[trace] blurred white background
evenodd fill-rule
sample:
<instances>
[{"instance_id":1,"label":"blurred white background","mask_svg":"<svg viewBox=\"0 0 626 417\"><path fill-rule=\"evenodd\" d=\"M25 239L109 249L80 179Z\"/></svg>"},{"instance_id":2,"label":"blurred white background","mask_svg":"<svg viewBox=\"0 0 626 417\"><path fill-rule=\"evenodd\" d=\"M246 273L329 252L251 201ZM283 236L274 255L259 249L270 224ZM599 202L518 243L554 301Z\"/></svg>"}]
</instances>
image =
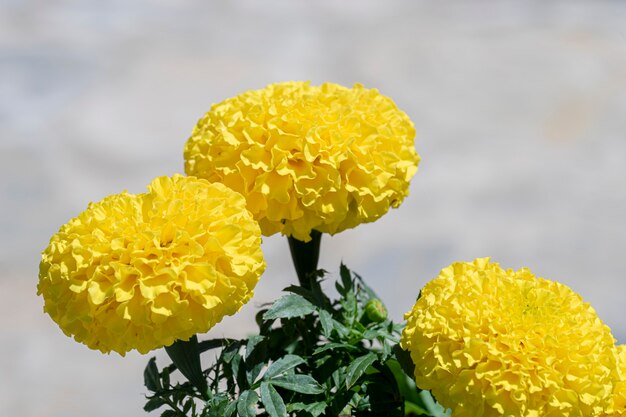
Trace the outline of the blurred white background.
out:
<instances>
[{"instance_id":1,"label":"blurred white background","mask_svg":"<svg viewBox=\"0 0 626 417\"><path fill-rule=\"evenodd\" d=\"M356 82L381 90L411 116L417 128L416 146L423 159L405 203L377 222L323 240L320 266L336 274L341 259L375 287L397 321L410 309L421 286L451 262L490 256L507 268L529 267L538 275L568 284L590 302L622 343L626 342L626 279L623 263L626 247L626 1L368 1L173 1L0 0L0 412L1 416L74 417L143 416L142 370L149 356L102 355L68 339L42 311L43 301L35 295L39 257L50 236L91 202L125 189L140 193L153 177L183 171L182 147L197 120L214 102L274 82L290 80L332 81L349 86ZM257 289L255 298L240 314L223 322L211 335L243 336L252 328L256 307L272 299L294 279L285 239L276 235L263 241L268 268Z\"/></svg>"}]
</instances>

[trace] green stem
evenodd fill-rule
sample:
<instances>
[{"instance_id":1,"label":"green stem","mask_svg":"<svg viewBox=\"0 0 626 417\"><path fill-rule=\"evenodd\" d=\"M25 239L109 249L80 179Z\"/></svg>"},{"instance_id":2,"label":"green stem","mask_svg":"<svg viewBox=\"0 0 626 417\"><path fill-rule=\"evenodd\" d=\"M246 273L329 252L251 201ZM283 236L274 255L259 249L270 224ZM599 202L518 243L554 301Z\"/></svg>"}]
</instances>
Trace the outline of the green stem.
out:
<instances>
[{"instance_id":1,"label":"green stem","mask_svg":"<svg viewBox=\"0 0 626 417\"><path fill-rule=\"evenodd\" d=\"M300 285L305 288L310 289L312 288L313 282L316 282L316 277L312 273L316 271L320 253L321 233L315 230L311 230L311 240L308 242L302 242L290 236L288 239L291 255Z\"/></svg>"}]
</instances>

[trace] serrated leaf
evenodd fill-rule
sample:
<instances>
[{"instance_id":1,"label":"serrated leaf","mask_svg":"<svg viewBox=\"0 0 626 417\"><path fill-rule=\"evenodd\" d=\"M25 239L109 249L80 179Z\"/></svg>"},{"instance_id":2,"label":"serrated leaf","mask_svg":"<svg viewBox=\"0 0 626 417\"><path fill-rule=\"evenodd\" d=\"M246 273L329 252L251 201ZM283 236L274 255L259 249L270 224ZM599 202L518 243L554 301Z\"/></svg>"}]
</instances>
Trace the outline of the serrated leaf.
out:
<instances>
[{"instance_id":1,"label":"serrated leaf","mask_svg":"<svg viewBox=\"0 0 626 417\"><path fill-rule=\"evenodd\" d=\"M231 365L235 380L239 386L239 388L245 390L249 388L249 385L247 379L247 373L245 367L245 362L240 355L236 355L231 362Z\"/></svg>"},{"instance_id":2,"label":"serrated leaf","mask_svg":"<svg viewBox=\"0 0 626 417\"><path fill-rule=\"evenodd\" d=\"M158 368L156 364L155 356L149 359L149 360L144 370L144 384L149 390L154 392L158 391L161 387Z\"/></svg>"},{"instance_id":3,"label":"serrated leaf","mask_svg":"<svg viewBox=\"0 0 626 417\"><path fill-rule=\"evenodd\" d=\"M336 387L340 387L344 384L346 375L345 374L345 367L344 367L337 369L333 372L331 376L333 380L333 382Z\"/></svg>"},{"instance_id":4,"label":"serrated leaf","mask_svg":"<svg viewBox=\"0 0 626 417\"><path fill-rule=\"evenodd\" d=\"M162 370L161 375L162 386L166 388L170 386L170 371L169 367L166 367Z\"/></svg>"},{"instance_id":5,"label":"serrated leaf","mask_svg":"<svg viewBox=\"0 0 626 417\"><path fill-rule=\"evenodd\" d=\"M266 356L267 346L264 336L255 335L249 338L246 347L245 365L246 371L246 377L249 384L252 385L255 381L263 368L266 364Z\"/></svg>"},{"instance_id":6,"label":"serrated leaf","mask_svg":"<svg viewBox=\"0 0 626 417\"><path fill-rule=\"evenodd\" d=\"M149 399L147 403L143 406L144 411L149 412L155 410L159 408L166 403L164 399L160 397L154 397L150 399Z\"/></svg>"},{"instance_id":7,"label":"serrated leaf","mask_svg":"<svg viewBox=\"0 0 626 417\"><path fill-rule=\"evenodd\" d=\"M239 353L238 351L242 343L238 342L234 342L225 347L221 355L222 358L225 363L230 363L236 355L237 357Z\"/></svg>"},{"instance_id":8,"label":"serrated leaf","mask_svg":"<svg viewBox=\"0 0 626 417\"><path fill-rule=\"evenodd\" d=\"M250 390L246 390L241 393L237 402L237 410L240 417L256 417L256 405L259 399L257 393Z\"/></svg>"},{"instance_id":9,"label":"serrated leaf","mask_svg":"<svg viewBox=\"0 0 626 417\"><path fill-rule=\"evenodd\" d=\"M253 353L255 353L256 348L260 345L260 343L264 341L265 337L263 336L257 335L253 335L248 338L248 343L247 341L246 348L245 359L248 360Z\"/></svg>"},{"instance_id":10,"label":"serrated leaf","mask_svg":"<svg viewBox=\"0 0 626 417\"><path fill-rule=\"evenodd\" d=\"M325 402L317 402L306 404L300 402L298 403L292 403L287 405L287 409L289 412L300 411L304 411L311 414L313 417L317 417L325 411L328 406Z\"/></svg>"},{"instance_id":11,"label":"serrated leaf","mask_svg":"<svg viewBox=\"0 0 626 417\"><path fill-rule=\"evenodd\" d=\"M178 340L171 345L165 347L166 352L180 371L200 393L204 397L206 397L207 389L207 382L203 374L200 359L197 336L193 335L188 341Z\"/></svg>"},{"instance_id":12,"label":"serrated leaf","mask_svg":"<svg viewBox=\"0 0 626 417\"><path fill-rule=\"evenodd\" d=\"M192 407L194 403L194 400L191 398L189 398L185 403L182 410L185 415L187 414L187 413Z\"/></svg>"},{"instance_id":13,"label":"serrated leaf","mask_svg":"<svg viewBox=\"0 0 626 417\"><path fill-rule=\"evenodd\" d=\"M367 296L366 298L370 299L375 298L379 298L372 288L367 285L360 275L353 273L354 276L356 281L358 282L359 286L364 292Z\"/></svg>"},{"instance_id":14,"label":"serrated leaf","mask_svg":"<svg viewBox=\"0 0 626 417\"><path fill-rule=\"evenodd\" d=\"M393 345L393 351L396 358L398 362L402 369L408 376L413 377L415 370L415 365L412 360L410 353L407 351L403 350L399 344Z\"/></svg>"},{"instance_id":15,"label":"serrated leaf","mask_svg":"<svg viewBox=\"0 0 626 417\"><path fill-rule=\"evenodd\" d=\"M228 405L229 405L229 401L228 397L224 394L221 393L214 396L205 408L204 417L225 417L225 411Z\"/></svg>"},{"instance_id":16,"label":"serrated leaf","mask_svg":"<svg viewBox=\"0 0 626 417\"><path fill-rule=\"evenodd\" d=\"M294 294L289 294L282 297L276 301L264 315L264 320L271 320L281 318L301 317L313 313L315 310L315 306L310 302L301 296Z\"/></svg>"},{"instance_id":17,"label":"serrated leaf","mask_svg":"<svg viewBox=\"0 0 626 417\"><path fill-rule=\"evenodd\" d=\"M297 285L291 285L283 289L283 291L293 293L299 295L308 300L312 302L314 302L313 295L312 291L310 290Z\"/></svg>"},{"instance_id":18,"label":"serrated leaf","mask_svg":"<svg viewBox=\"0 0 626 417\"><path fill-rule=\"evenodd\" d=\"M383 337L383 339L386 335L386 333L380 330L376 329L369 329L371 330L366 330L363 334L363 339L367 340L371 340L375 339L379 337Z\"/></svg>"},{"instance_id":19,"label":"serrated leaf","mask_svg":"<svg viewBox=\"0 0 626 417\"><path fill-rule=\"evenodd\" d=\"M327 404L323 402L317 402L315 403L309 404L305 409L304 411L308 412L314 416L312 417L317 417L322 414L326 410L327 406Z\"/></svg>"},{"instance_id":20,"label":"serrated leaf","mask_svg":"<svg viewBox=\"0 0 626 417\"><path fill-rule=\"evenodd\" d=\"M228 345L235 341L231 339L209 339L211 340L206 340L198 342L198 351L201 353L212 349L221 348Z\"/></svg>"},{"instance_id":21,"label":"serrated leaf","mask_svg":"<svg viewBox=\"0 0 626 417\"><path fill-rule=\"evenodd\" d=\"M419 396L423 406L429 412L432 417L451 417L451 410L447 410L434 400L434 399L429 391L420 391Z\"/></svg>"},{"instance_id":22,"label":"serrated leaf","mask_svg":"<svg viewBox=\"0 0 626 417\"><path fill-rule=\"evenodd\" d=\"M304 394L318 394L324 392L324 390L315 379L308 375L302 375L286 375L281 377L277 377L271 380L272 384L288 390Z\"/></svg>"},{"instance_id":23,"label":"serrated leaf","mask_svg":"<svg viewBox=\"0 0 626 417\"><path fill-rule=\"evenodd\" d=\"M353 282L350 270L342 263L341 262L340 269L340 275L342 282L342 291L340 291L340 294L345 295L348 291L352 291L353 289Z\"/></svg>"},{"instance_id":24,"label":"serrated leaf","mask_svg":"<svg viewBox=\"0 0 626 417\"><path fill-rule=\"evenodd\" d=\"M427 415L431 414L428 411L414 403L409 401L405 401L405 415Z\"/></svg>"},{"instance_id":25,"label":"serrated leaf","mask_svg":"<svg viewBox=\"0 0 626 417\"><path fill-rule=\"evenodd\" d=\"M358 312L358 307L357 300L353 292L348 292L340 301L342 311L343 321L347 326L353 326L354 320L356 319Z\"/></svg>"},{"instance_id":26,"label":"serrated leaf","mask_svg":"<svg viewBox=\"0 0 626 417\"><path fill-rule=\"evenodd\" d=\"M390 359L385 363L387 367L392 374L396 381L396 383L399 389L399 393L408 401L419 405L422 403L418 394L420 390L416 387L415 383L411 377L405 373L398 361L394 359Z\"/></svg>"},{"instance_id":27,"label":"serrated leaf","mask_svg":"<svg viewBox=\"0 0 626 417\"><path fill-rule=\"evenodd\" d=\"M226 407L224 411L224 416L222 417L229 417L233 415L237 407L238 403L238 401L231 401Z\"/></svg>"},{"instance_id":28,"label":"serrated leaf","mask_svg":"<svg viewBox=\"0 0 626 417\"><path fill-rule=\"evenodd\" d=\"M334 328L333 321L331 314L324 310L320 310L319 313L319 317L320 323L322 327L322 332L325 337L330 337Z\"/></svg>"},{"instance_id":29,"label":"serrated leaf","mask_svg":"<svg viewBox=\"0 0 626 417\"><path fill-rule=\"evenodd\" d=\"M270 379L274 377L282 374L289 370L294 368L299 365L306 362L303 358L296 355L288 354L283 357L277 360L270 365L267 369L262 379Z\"/></svg>"},{"instance_id":30,"label":"serrated leaf","mask_svg":"<svg viewBox=\"0 0 626 417\"><path fill-rule=\"evenodd\" d=\"M356 346L344 343L340 343L330 342L332 343L327 343L316 349L313 353L313 355L317 355L326 351L331 350L342 350L355 351L359 349Z\"/></svg>"},{"instance_id":31,"label":"serrated leaf","mask_svg":"<svg viewBox=\"0 0 626 417\"><path fill-rule=\"evenodd\" d=\"M377 355L374 353L368 353L368 354L357 358L349 365L346 371L346 387L349 389L354 385L367 369L371 365L377 360Z\"/></svg>"},{"instance_id":32,"label":"serrated leaf","mask_svg":"<svg viewBox=\"0 0 626 417\"><path fill-rule=\"evenodd\" d=\"M285 404L282 398L276 390L271 384L266 382L262 382L260 386L261 400L264 406L267 413L272 417L286 417L287 413Z\"/></svg>"}]
</instances>

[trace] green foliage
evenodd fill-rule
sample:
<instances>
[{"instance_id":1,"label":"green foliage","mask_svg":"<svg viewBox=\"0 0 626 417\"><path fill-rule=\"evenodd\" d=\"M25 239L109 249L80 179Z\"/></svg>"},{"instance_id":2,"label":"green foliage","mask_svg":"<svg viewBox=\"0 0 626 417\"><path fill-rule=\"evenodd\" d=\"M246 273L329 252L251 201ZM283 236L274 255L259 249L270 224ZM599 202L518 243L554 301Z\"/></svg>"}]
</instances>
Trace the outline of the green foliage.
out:
<instances>
[{"instance_id":1,"label":"green foliage","mask_svg":"<svg viewBox=\"0 0 626 417\"><path fill-rule=\"evenodd\" d=\"M150 411L165 407L161 417L236 417L267 416L271 417L366 416L444 416L443 410L428 394L418 390L402 368L413 369L409 356L397 346L401 328L382 315L376 315L372 321L371 300L381 303L372 290L355 274L342 265L339 280L335 285L340 297L332 302L318 285L325 273L319 270L309 287L293 286L284 289L287 293L257 315L259 333L243 340L217 339L202 341L178 342L167 350L174 363L159 371L154 358L150 359L144 373L145 385L151 393L144 409ZM198 368L200 353L209 350L219 352L213 364L203 371ZM172 383L169 376L178 366L190 382ZM197 378L201 372L202 382Z\"/></svg>"}]
</instances>

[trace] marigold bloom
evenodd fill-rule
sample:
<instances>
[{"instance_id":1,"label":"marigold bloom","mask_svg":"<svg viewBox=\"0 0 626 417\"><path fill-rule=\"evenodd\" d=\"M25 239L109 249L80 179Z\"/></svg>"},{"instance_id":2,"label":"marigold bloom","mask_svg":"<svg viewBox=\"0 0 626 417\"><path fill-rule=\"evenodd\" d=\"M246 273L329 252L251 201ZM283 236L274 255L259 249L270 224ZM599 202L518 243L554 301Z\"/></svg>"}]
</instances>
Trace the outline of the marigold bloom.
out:
<instances>
[{"instance_id":1,"label":"marigold bloom","mask_svg":"<svg viewBox=\"0 0 626 417\"><path fill-rule=\"evenodd\" d=\"M147 193L137 195L125 193L110 196L97 203L91 203L85 211L59 229L41 256L38 291L45 299L44 309L67 335L91 348L106 352L115 351L123 355L133 349L143 353L207 331L225 316L236 313L253 295L253 289L265 267L260 245L260 229L245 207L245 198L221 184L212 184L205 180L177 175L157 178L148 187Z\"/></svg>"},{"instance_id":2,"label":"marigold bloom","mask_svg":"<svg viewBox=\"0 0 626 417\"><path fill-rule=\"evenodd\" d=\"M415 365L416 386L431 391L443 406L452 409L454 417L509 416L541 417L546 416L598 416L610 405L614 382L617 378L615 342L608 327L602 323L591 306L565 285L535 277L529 269L505 270L485 257L469 263L456 263L442 270L439 276L426 285L411 312L406 314L407 324L401 339L401 346L410 352Z\"/></svg>"},{"instance_id":3,"label":"marigold bloom","mask_svg":"<svg viewBox=\"0 0 626 417\"><path fill-rule=\"evenodd\" d=\"M604 415L612 417L626 417L626 345L620 345L616 347L618 355L618 366L619 378L614 387L612 408Z\"/></svg>"},{"instance_id":4,"label":"marigold bloom","mask_svg":"<svg viewBox=\"0 0 626 417\"><path fill-rule=\"evenodd\" d=\"M308 82L286 82L270 85L260 90L250 91L217 104L199 121L185 147L185 169L188 174L223 183L246 196L250 211L259 222L264 235L268 236L278 232L308 242L312 230L333 234L366 222L372 222L386 213L390 207L398 207L408 192L409 181L417 170L419 157L414 148L415 128L406 114L397 108L392 100L373 89L367 89L357 83L352 89L330 83L312 87Z\"/></svg>"}]
</instances>

